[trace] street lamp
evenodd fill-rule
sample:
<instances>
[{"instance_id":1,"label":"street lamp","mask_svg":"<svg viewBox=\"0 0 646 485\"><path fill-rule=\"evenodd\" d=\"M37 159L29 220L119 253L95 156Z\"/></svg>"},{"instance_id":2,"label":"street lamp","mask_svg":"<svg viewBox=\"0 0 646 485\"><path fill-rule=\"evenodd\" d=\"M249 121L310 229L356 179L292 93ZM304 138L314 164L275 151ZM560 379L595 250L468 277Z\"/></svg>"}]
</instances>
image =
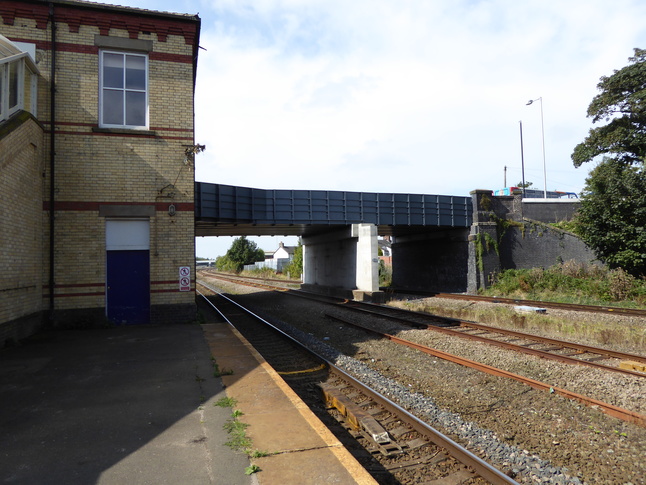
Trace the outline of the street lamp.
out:
<instances>
[{"instance_id":1,"label":"street lamp","mask_svg":"<svg viewBox=\"0 0 646 485\"><path fill-rule=\"evenodd\" d=\"M525 198L526 192L525 174L524 163L524 157L523 140L522 121L523 120L519 121L520 129L520 138L521 158L521 162L522 184L522 198Z\"/></svg>"},{"instance_id":2,"label":"street lamp","mask_svg":"<svg viewBox=\"0 0 646 485\"><path fill-rule=\"evenodd\" d=\"M541 122L542 144L543 165L544 173L544 198L547 198L546 170L545 153L545 142L544 133L543 112L543 108L542 97L528 101L526 105L531 105L536 101L540 101L541 111Z\"/></svg>"}]
</instances>

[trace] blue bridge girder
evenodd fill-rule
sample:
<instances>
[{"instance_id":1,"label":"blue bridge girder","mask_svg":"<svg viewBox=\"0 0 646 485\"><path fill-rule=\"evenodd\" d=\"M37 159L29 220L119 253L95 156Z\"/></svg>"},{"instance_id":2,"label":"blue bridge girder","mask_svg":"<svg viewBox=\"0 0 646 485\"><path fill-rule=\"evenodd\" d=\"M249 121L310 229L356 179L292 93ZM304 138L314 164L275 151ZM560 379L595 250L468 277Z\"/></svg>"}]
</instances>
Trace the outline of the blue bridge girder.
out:
<instances>
[{"instance_id":1,"label":"blue bridge girder","mask_svg":"<svg viewBox=\"0 0 646 485\"><path fill-rule=\"evenodd\" d=\"M261 189L200 182L195 183L195 226L196 236L289 235L310 235L353 224L367 223L377 225L379 235L400 235L449 228L469 227L472 222L472 198L463 196L311 190L293 190Z\"/></svg>"}]
</instances>

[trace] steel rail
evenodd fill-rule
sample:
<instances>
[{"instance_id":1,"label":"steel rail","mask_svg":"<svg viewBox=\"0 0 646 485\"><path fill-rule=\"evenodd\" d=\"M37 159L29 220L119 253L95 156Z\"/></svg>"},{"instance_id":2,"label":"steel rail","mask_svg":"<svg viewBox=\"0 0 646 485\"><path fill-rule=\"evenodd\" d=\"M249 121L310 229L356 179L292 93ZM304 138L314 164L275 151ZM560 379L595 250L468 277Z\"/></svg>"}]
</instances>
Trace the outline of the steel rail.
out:
<instances>
[{"instance_id":1,"label":"steel rail","mask_svg":"<svg viewBox=\"0 0 646 485\"><path fill-rule=\"evenodd\" d=\"M628 410L585 396L529 378L465 358L441 351L385 333L367 327L326 313L328 317L390 340L394 342L423 352L433 356L496 376L512 379L539 390L548 391L580 402L588 406L598 407L601 411L609 415L646 428L646 415L642 415L633 411Z\"/></svg>"},{"instance_id":2,"label":"steel rail","mask_svg":"<svg viewBox=\"0 0 646 485\"><path fill-rule=\"evenodd\" d=\"M240 285L253 287L266 289L274 291L295 291L289 288L275 286L261 283L254 281L261 278L238 277L234 277L224 276L216 273L207 275L212 278L221 280Z\"/></svg>"},{"instance_id":3,"label":"steel rail","mask_svg":"<svg viewBox=\"0 0 646 485\"><path fill-rule=\"evenodd\" d=\"M499 303L517 305L523 305L550 308L579 311L585 311L597 313L610 313L634 316L646 316L646 310L642 309L623 308L619 307L563 303L546 301L527 300L497 297L490 297L478 295L465 295L450 293L432 293L432 296L442 298ZM402 294L407 292L403 289Z\"/></svg>"},{"instance_id":4,"label":"steel rail","mask_svg":"<svg viewBox=\"0 0 646 485\"><path fill-rule=\"evenodd\" d=\"M547 337L537 336L511 330L494 328L473 322L459 320L461 326L502 333L503 334L523 338L540 339L541 342L557 345L575 350L579 350L588 353L598 354L620 359L628 359L644 363L646 363L646 356L635 354L614 351L610 349L599 348L576 343L558 340Z\"/></svg>"},{"instance_id":5,"label":"steel rail","mask_svg":"<svg viewBox=\"0 0 646 485\"><path fill-rule=\"evenodd\" d=\"M487 337L465 333L451 328L419 323L398 317L387 315L379 311L364 309L353 306L348 306L354 310L390 319L419 327L449 335L481 342L550 360L554 360L563 363L587 366L608 371L616 372L637 377L646 378L646 374L641 372L607 365L563 355L557 354L543 350L530 348L520 345L502 341ZM574 350L617 358L630 359L641 362L646 362L646 357L633 354L627 354L558 340L504 329L500 329L466 321L449 319L458 323L462 327L476 328L484 331L517 337Z\"/></svg>"},{"instance_id":6,"label":"steel rail","mask_svg":"<svg viewBox=\"0 0 646 485\"><path fill-rule=\"evenodd\" d=\"M567 310L574 311L585 311L597 313L609 313L626 315L631 316L641 316L646 317L646 309L640 309L616 307L603 305L592 305L565 303L547 301L529 300L499 297L491 297L479 295L469 295L454 293L431 292L416 290L390 289L384 289L389 294L398 293L410 294L441 298L509 304L514 305L523 305ZM269 281L291 285L297 285L302 284L297 280L284 280L244 276L238 276L237 281L241 281L246 279L251 280ZM229 281L236 281L236 279L231 278L229 279L220 273L209 273L213 277L220 277Z\"/></svg>"},{"instance_id":7,"label":"steel rail","mask_svg":"<svg viewBox=\"0 0 646 485\"><path fill-rule=\"evenodd\" d=\"M561 303L553 301L529 300L522 300L518 298L507 298L495 296L471 295L466 295L459 293L441 293L430 291L392 289L388 288L383 291L390 294L401 293L412 295L417 295L455 300L479 301L491 303L502 303L508 305L523 305L573 311L583 311L595 313L613 313L617 315L624 315L642 317L646 317L646 309L636 308L626 308L604 305L585 305L577 303ZM232 282L237 281L250 280L271 281L288 285L297 285L302 284L296 280L283 280L267 278L261 278L250 276L236 276L237 280L232 278L228 278L220 273L209 273L212 277L225 279Z\"/></svg>"},{"instance_id":8,"label":"steel rail","mask_svg":"<svg viewBox=\"0 0 646 485\"><path fill-rule=\"evenodd\" d=\"M472 467L480 476L495 485L519 485L517 482L434 428L384 396L377 391L362 383L327 359L306 346L296 339L232 299L202 283L199 283L237 306L263 323L276 331L327 364L334 373L344 380L351 383L390 412L404 417L415 430L437 445L447 450L452 456L465 465ZM230 325L234 326L229 319L225 317L209 299L198 290L196 290Z\"/></svg>"},{"instance_id":9,"label":"steel rail","mask_svg":"<svg viewBox=\"0 0 646 485\"><path fill-rule=\"evenodd\" d=\"M238 278L245 280L251 280L266 281L286 284L295 286L296 285L301 285L303 281L299 280L290 279L268 278L261 277L243 276L238 276ZM215 272L211 272L209 268L203 268L207 275L214 277L225 276L221 273Z\"/></svg>"},{"instance_id":10,"label":"steel rail","mask_svg":"<svg viewBox=\"0 0 646 485\"><path fill-rule=\"evenodd\" d=\"M359 308L359 306L374 306L378 308L400 313L418 315L426 318L433 317L456 323L463 327L469 327L491 332L539 342L577 351L643 363L646 363L646 357L640 355L615 351L531 334L479 324L474 322L445 317L440 317L417 312L371 304L364 302L352 302L346 307L353 310L372 314L402 322L411 323L417 326L424 325L427 329L455 336L482 342L546 359L568 364L581 365L637 377L646 377L646 373L630 369L616 367L563 355L555 354L544 350L534 349L523 346L485 337L474 335L444 327L419 323L386 314L382 312ZM338 301L338 298L330 297L323 297L298 290L293 290L255 283L244 283L244 278L238 279L223 277L218 275L217 278L232 282L239 282L244 285L282 291L294 296L298 296L318 301L329 300ZM349 304L348 300L342 300L344 304Z\"/></svg>"},{"instance_id":11,"label":"steel rail","mask_svg":"<svg viewBox=\"0 0 646 485\"><path fill-rule=\"evenodd\" d=\"M493 484L517 484L517 482L492 466L451 439L384 396L377 391L367 386L337 367L331 364L331 368L340 375L342 379L346 380L366 394L366 395L393 414L406 417L405 421L416 431L437 445L444 448L454 457L462 463L472 467L483 478L490 481Z\"/></svg>"}]
</instances>

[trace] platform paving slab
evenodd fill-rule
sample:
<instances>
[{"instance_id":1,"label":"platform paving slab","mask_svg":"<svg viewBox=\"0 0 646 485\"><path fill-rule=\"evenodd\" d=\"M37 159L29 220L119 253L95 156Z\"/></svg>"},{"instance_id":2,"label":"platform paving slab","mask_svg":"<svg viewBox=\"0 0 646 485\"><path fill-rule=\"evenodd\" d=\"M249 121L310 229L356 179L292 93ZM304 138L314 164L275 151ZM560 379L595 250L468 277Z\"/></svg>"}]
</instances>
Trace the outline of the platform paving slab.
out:
<instances>
[{"instance_id":1,"label":"platform paving slab","mask_svg":"<svg viewBox=\"0 0 646 485\"><path fill-rule=\"evenodd\" d=\"M211 356L200 325L147 325L88 330L62 330L41 332L17 347L0 349L0 482L27 484L188 484L249 485L257 483L256 477L245 475L244 470L249 464L248 456L233 451L225 443L229 438L222 425L230 418L231 410L213 404L226 395L219 378L214 377Z\"/></svg>"}]
</instances>

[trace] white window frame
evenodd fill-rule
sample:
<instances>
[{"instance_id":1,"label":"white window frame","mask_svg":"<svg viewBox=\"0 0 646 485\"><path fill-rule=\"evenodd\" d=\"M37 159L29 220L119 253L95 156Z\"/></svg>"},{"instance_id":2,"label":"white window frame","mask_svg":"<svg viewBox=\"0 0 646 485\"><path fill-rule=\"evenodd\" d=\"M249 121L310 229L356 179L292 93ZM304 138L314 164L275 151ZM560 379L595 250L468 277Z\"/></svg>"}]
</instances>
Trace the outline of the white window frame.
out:
<instances>
[{"instance_id":1,"label":"white window frame","mask_svg":"<svg viewBox=\"0 0 646 485\"><path fill-rule=\"evenodd\" d=\"M25 110L25 91L30 89L31 105L31 113L36 117L37 78L39 71L34 61L36 50L35 44L17 42L15 43L0 34L0 57L0 77L0 122L7 120L15 113L21 110ZM10 69L16 69L16 77L17 85L13 88L10 81ZM15 95L16 102L15 106L9 106L10 98ZM26 86L26 80L30 81L30 86Z\"/></svg>"},{"instance_id":2,"label":"white window frame","mask_svg":"<svg viewBox=\"0 0 646 485\"><path fill-rule=\"evenodd\" d=\"M145 130L149 129L149 59L147 54L126 51L110 50L100 50L99 59L99 111L98 115L99 127L104 128L119 128L141 130ZM128 56L143 58L145 62L145 87L143 90L129 89L125 86L125 68L124 71L124 83L123 88L104 87L103 71L104 65L104 54L114 54L124 56L124 66L125 64L125 58ZM103 108L104 98L104 93L106 90L115 91L121 91L124 97L123 104L123 123L117 124L104 123L103 118L104 112ZM126 104L125 97L127 92L141 92L145 93L145 121L143 125L130 125L126 124Z\"/></svg>"},{"instance_id":3,"label":"white window frame","mask_svg":"<svg viewBox=\"0 0 646 485\"><path fill-rule=\"evenodd\" d=\"M0 59L0 121L4 121L16 112L23 109L24 99L24 76L25 72L24 63L24 58L20 56L17 60L13 55L11 58ZM17 68L17 82L16 105L9 107L10 94L15 91L11 89L10 76L10 68Z\"/></svg>"}]
</instances>

